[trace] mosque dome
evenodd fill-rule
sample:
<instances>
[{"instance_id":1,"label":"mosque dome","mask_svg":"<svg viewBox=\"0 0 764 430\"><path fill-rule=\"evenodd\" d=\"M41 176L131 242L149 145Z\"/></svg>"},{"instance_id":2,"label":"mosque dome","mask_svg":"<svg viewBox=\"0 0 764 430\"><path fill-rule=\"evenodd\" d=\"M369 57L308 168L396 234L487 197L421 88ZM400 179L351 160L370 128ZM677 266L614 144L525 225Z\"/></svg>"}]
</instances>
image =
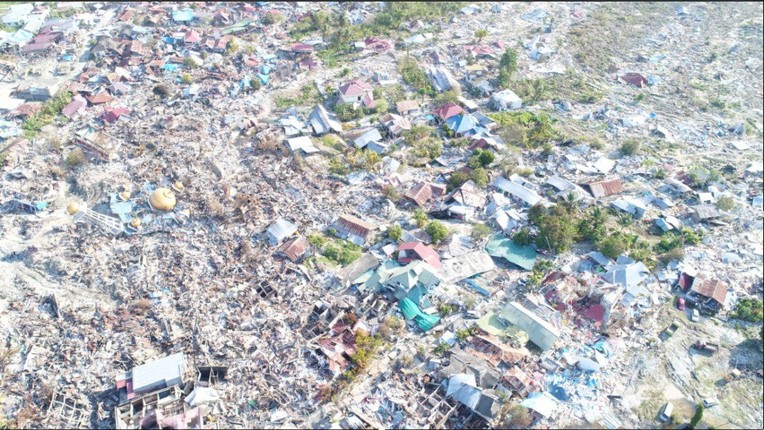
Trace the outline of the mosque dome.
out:
<instances>
[{"instance_id":1,"label":"mosque dome","mask_svg":"<svg viewBox=\"0 0 764 430\"><path fill-rule=\"evenodd\" d=\"M149 202L152 208L156 210L169 211L173 209L176 203L175 194L170 190L166 188L157 188L151 195L149 198Z\"/></svg>"},{"instance_id":2,"label":"mosque dome","mask_svg":"<svg viewBox=\"0 0 764 430\"><path fill-rule=\"evenodd\" d=\"M66 209L69 215L73 215L79 211L79 204L75 202L71 202L67 205Z\"/></svg>"}]
</instances>

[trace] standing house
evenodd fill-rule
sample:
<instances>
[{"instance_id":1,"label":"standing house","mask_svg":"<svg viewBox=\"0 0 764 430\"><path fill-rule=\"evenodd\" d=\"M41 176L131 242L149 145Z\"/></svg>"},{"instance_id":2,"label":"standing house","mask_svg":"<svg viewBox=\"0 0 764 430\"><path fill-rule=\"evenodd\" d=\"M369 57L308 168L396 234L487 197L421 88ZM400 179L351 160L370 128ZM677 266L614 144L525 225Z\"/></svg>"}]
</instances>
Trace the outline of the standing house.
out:
<instances>
[{"instance_id":1,"label":"standing house","mask_svg":"<svg viewBox=\"0 0 764 430\"><path fill-rule=\"evenodd\" d=\"M439 270L441 266L440 258L437 253L430 247L420 242L409 242L403 244L399 247L398 262L403 264L407 264L415 260L420 260L427 263L437 270Z\"/></svg>"},{"instance_id":2,"label":"standing house","mask_svg":"<svg viewBox=\"0 0 764 430\"><path fill-rule=\"evenodd\" d=\"M532 206L542 201L544 199L534 191L529 189L518 183L508 180L501 176L499 176L494 180L493 185L496 189L506 196L511 196L523 202L528 206Z\"/></svg>"},{"instance_id":3,"label":"standing house","mask_svg":"<svg viewBox=\"0 0 764 430\"><path fill-rule=\"evenodd\" d=\"M373 225L349 214L345 214L338 217L336 221L333 223L333 227L341 237L362 247L367 241L372 231L377 228Z\"/></svg>"},{"instance_id":4,"label":"standing house","mask_svg":"<svg viewBox=\"0 0 764 430\"><path fill-rule=\"evenodd\" d=\"M449 102L438 108L433 111L434 116L435 115L443 122L447 121L448 119L457 115L464 114L464 111L461 107L454 103Z\"/></svg>"},{"instance_id":5,"label":"standing house","mask_svg":"<svg viewBox=\"0 0 764 430\"><path fill-rule=\"evenodd\" d=\"M376 103L373 98L373 87L366 82L360 79L354 79L342 85L339 89L340 100L344 103L356 105L362 104L367 108L372 108L376 106Z\"/></svg>"},{"instance_id":6,"label":"standing house","mask_svg":"<svg viewBox=\"0 0 764 430\"><path fill-rule=\"evenodd\" d=\"M321 105L317 105L309 115L308 120L313 130L314 134L319 135L323 135L333 131L333 132L340 133L343 129L335 114L329 112Z\"/></svg>"},{"instance_id":7,"label":"standing house","mask_svg":"<svg viewBox=\"0 0 764 430\"><path fill-rule=\"evenodd\" d=\"M588 183L583 186L587 188L594 198L606 197L611 195L621 193L623 190L623 186L621 180L617 178L614 179L597 181Z\"/></svg>"},{"instance_id":8,"label":"standing house","mask_svg":"<svg viewBox=\"0 0 764 430\"><path fill-rule=\"evenodd\" d=\"M512 91L508 89L495 93L491 98L491 102L495 110L502 111L520 109L522 106L522 100Z\"/></svg>"},{"instance_id":9,"label":"standing house","mask_svg":"<svg viewBox=\"0 0 764 430\"><path fill-rule=\"evenodd\" d=\"M707 278L702 275L698 275L693 278L685 274L682 275L686 278L692 278L690 285L687 292L687 296L688 300L698 304L701 307L711 312L716 313L724 307L728 289L726 283L721 281Z\"/></svg>"}]
</instances>

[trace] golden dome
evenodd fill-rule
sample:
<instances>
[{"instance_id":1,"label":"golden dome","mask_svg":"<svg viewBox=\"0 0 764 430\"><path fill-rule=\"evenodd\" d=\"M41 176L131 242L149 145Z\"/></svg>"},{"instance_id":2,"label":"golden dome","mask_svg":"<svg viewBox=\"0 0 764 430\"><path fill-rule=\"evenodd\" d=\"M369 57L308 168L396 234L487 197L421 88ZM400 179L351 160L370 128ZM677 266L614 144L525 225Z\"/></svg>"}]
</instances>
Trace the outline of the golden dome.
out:
<instances>
[{"instance_id":1,"label":"golden dome","mask_svg":"<svg viewBox=\"0 0 764 430\"><path fill-rule=\"evenodd\" d=\"M171 187L174 191L181 192L184 190L184 186L182 182L180 181L178 181L173 184L172 185Z\"/></svg>"},{"instance_id":2,"label":"golden dome","mask_svg":"<svg viewBox=\"0 0 764 430\"><path fill-rule=\"evenodd\" d=\"M73 215L79 211L79 204L75 202L71 202L67 205L66 209L69 215Z\"/></svg>"},{"instance_id":3,"label":"golden dome","mask_svg":"<svg viewBox=\"0 0 764 430\"><path fill-rule=\"evenodd\" d=\"M158 188L150 195L149 202L152 208L156 210L169 211L173 209L176 203L175 194L167 188Z\"/></svg>"},{"instance_id":4,"label":"golden dome","mask_svg":"<svg viewBox=\"0 0 764 430\"><path fill-rule=\"evenodd\" d=\"M130 226L136 229L140 227L141 223L141 220L138 218L133 218L130 222Z\"/></svg>"},{"instance_id":5,"label":"golden dome","mask_svg":"<svg viewBox=\"0 0 764 430\"><path fill-rule=\"evenodd\" d=\"M124 201L127 201L131 196L130 192L126 191L119 193L119 197Z\"/></svg>"}]
</instances>

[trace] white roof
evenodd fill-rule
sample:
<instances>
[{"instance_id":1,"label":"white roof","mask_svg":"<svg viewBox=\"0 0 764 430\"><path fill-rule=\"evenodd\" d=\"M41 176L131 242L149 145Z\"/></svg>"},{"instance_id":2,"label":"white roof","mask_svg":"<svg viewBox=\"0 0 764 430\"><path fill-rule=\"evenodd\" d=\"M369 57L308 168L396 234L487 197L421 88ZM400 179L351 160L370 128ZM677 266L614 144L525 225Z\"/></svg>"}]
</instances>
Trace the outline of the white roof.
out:
<instances>
[{"instance_id":1,"label":"white roof","mask_svg":"<svg viewBox=\"0 0 764 430\"><path fill-rule=\"evenodd\" d=\"M287 145L292 153L293 152L300 150L308 154L317 152L320 150L315 147L310 137L306 136L294 137L296 138L287 139Z\"/></svg>"}]
</instances>

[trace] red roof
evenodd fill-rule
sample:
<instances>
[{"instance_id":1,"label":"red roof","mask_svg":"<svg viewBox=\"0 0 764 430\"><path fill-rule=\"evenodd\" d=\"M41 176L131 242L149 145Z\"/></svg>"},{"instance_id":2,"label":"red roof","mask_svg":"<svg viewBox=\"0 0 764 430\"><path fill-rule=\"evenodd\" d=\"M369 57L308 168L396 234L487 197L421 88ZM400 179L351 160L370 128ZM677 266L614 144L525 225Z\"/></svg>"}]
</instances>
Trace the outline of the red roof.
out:
<instances>
[{"instance_id":1,"label":"red roof","mask_svg":"<svg viewBox=\"0 0 764 430\"><path fill-rule=\"evenodd\" d=\"M94 105L99 104L103 104L112 101L112 97L111 96L108 92L104 91L101 92L95 95L87 97L87 99L90 103Z\"/></svg>"},{"instance_id":2,"label":"red roof","mask_svg":"<svg viewBox=\"0 0 764 430\"><path fill-rule=\"evenodd\" d=\"M342 85L339 90L341 95L346 96L358 96L363 95L374 90L371 85L360 79L356 79Z\"/></svg>"},{"instance_id":3,"label":"red roof","mask_svg":"<svg viewBox=\"0 0 764 430\"><path fill-rule=\"evenodd\" d=\"M692 283L691 291L702 296L713 299L720 305L724 305L727 293L727 286L724 282L717 280L705 278L703 275L697 275Z\"/></svg>"},{"instance_id":4,"label":"red roof","mask_svg":"<svg viewBox=\"0 0 764 430\"><path fill-rule=\"evenodd\" d=\"M42 43L31 43L26 45L22 48L22 52L26 53L46 51L47 50L52 46L52 42L46 42Z\"/></svg>"},{"instance_id":5,"label":"red roof","mask_svg":"<svg viewBox=\"0 0 764 430\"><path fill-rule=\"evenodd\" d=\"M187 43L198 43L201 39L199 33L194 30L189 30L185 32L184 37L184 42Z\"/></svg>"},{"instance_id":6,"label":"red roof","mask_svg":"<svg viewBox=\"0 0 764 430\"><path fill-rule=\"evenodd\" d=\"M78 96L75 96L72 101L68 104L62 109L62 113L65 117L70 118L80 111L85 108L86 104L85 100Z\"/></svg>"},{"instance_id":7,"label":"red roof","mask_svg":"<svg viewBox=\"0 0 764 430\"><path fill-rule=\"evenodd\" d=\"M295 262L305 253L309 245L308 240L303 236L298 236L283 244L279 249L283 253L292 261Z\"/></svg>"},{"instance_id":8,"label":"red roof","mask_svg":"<svg viewBox=\"0 0 764 430\"><path fill-rule=\"evenodd\" d=\"M374 225L359 219L351 215L345 214L346 215L341 215L335 223L335 229L344 231L346 233L350 233L365 239L375 227Z\"/></svg>"},{"instance_id":9,"label":"red roof","mask_svg":"<svg viewBox=\"0 0 764 430\"><path fill-rule=\"evenodd\" d=\"M411 262L412 260L419 259L429 264L438 270L441 268L441 263L438 254L430 247L420 242L410 242L402 244L399 248L399 251L405 251L405 257L400 257L399 255L398 261L405 264Z\"/></svg>"},{"instance_id":10,"label":"red roof","mask_svg":"<svg viewBox=\"0 0 764 430\"><path fill-rule=\"evenodd\" d=\"M311 53L315 51L314 50L313 46L301 43L295 43L290 46L290 50L293 52L307 52Z\"/></svg>"},{"instance_id":11,"label":"red roof","mask_svg":"<svg viewBox=\"0 0 764 430\"><path fill-rule=\"evenodd\" d=\"M464 113L464 110L459 106L454 103L450 102L433 111L433 113L439 117L444 121L451 117Z\"/></svg>"},{"instance_id":12,"label":"red roof","mask_svg":"<svg viewBox=\"0 0 764 430\"><path fill-rule=\"evenodd\" d=\"M415 186L405 193L404 198L408 199L412 201L421 207L425 205L432 197L432 189L428 183L422 181L415 185Z\"/></svg>"},{"instance_id":13,"label":"red roof","mask_svg":"<svg viewBox=\"0 0 764 430\"><path fill-rule=\"evenodd\" d=\"M108 122L112 123L118 120L121 115L129 114L129 109L122 107L118 107L120 108L106 109L103 119Z\"/></svg>"}]
</instances>

